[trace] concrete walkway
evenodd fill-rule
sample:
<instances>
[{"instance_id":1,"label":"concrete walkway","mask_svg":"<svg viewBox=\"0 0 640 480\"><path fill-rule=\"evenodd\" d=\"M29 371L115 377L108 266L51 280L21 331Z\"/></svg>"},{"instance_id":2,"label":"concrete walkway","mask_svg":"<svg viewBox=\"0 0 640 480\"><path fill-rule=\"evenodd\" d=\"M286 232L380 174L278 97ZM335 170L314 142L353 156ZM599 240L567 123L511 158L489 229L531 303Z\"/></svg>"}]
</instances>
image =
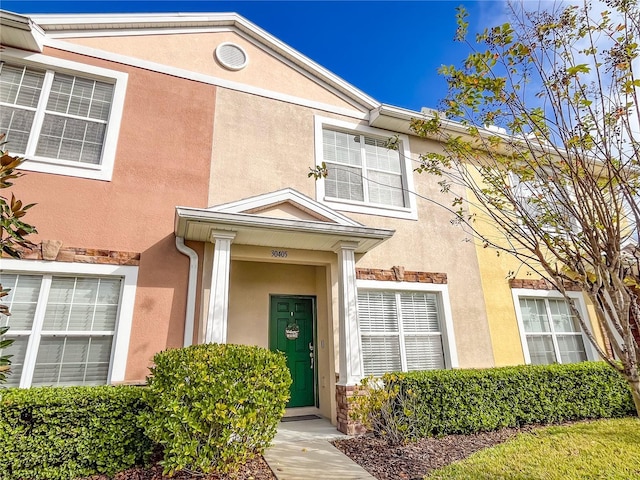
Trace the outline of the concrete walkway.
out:
<instances>
[{"instance_id":1,"label":"concrete walkway","mask_svg":"<svg viewBox=\"0 0 640 480\"><path fill-rule=\"evenodd\" d=\"M281 422L272 445L264 454L264 458L279 480L316 480L330 478L336 480L375 480L371 475L333 446L329 441L338 438L346 438L330 422L324 419Z\"/></svg>"}]
</instances>

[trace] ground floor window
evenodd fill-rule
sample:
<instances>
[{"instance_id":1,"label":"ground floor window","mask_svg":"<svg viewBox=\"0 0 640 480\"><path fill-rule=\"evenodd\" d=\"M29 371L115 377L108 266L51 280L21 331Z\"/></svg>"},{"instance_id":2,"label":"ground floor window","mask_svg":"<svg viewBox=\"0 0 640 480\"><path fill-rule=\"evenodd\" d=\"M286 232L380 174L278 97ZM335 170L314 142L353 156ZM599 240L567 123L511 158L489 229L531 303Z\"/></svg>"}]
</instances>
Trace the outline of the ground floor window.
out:
<instances>
[{"instance_id":1,"label":"ground floor window","mask_svg":"<svg viewBox=\"0 0 640 480\"><path fill-rule=\"evenodd\" d=\"M123 297L128 297L127 304L132 301L130 288L125 294L126 278L116 275L83 275L64 273L21 272L0 272L0 283L11 292L3 300L11 312L11 317L0 316L0 325L10 325L6 337L14 340L13 344L3 350L2 354L12 355L12 374L8 376L7 386L44 386L95 385L108 383L111 379L115 349L124 350L123 342L128 345L128 332L123 332L117 345L118 328L129 329L118 320L123 316L130 316L131 307L122 311ZM131 324L129 318L123 324Z\"/></svg>"},{"instance_id":2,"label":"ground floor window","mask_svg":"<svg viewBox=\"0 0 640 480\"><path fill-rule=\"evenodd\" d=\"M518 310L519 322L526 363L535 364L574 363L589 360L590 356L588 341L584 336L577 316L572 312L568 303L564 298L555 298L547 296L525 295L517 295L515 299ZM582 299L576 298L578 308L582 308Z\"/></svg>"},{"instance_id":3,"label":"ground floor window","mask_svg":"<svg viewBox=\"0 0 640 480\"><path fill-rule=\"evenodd\" d=\"M358 310L364 375L380 375L386 372L437 369L446 367L441 316L438 294L429 292L358 290Z\"/></svg>"}]
</instances>

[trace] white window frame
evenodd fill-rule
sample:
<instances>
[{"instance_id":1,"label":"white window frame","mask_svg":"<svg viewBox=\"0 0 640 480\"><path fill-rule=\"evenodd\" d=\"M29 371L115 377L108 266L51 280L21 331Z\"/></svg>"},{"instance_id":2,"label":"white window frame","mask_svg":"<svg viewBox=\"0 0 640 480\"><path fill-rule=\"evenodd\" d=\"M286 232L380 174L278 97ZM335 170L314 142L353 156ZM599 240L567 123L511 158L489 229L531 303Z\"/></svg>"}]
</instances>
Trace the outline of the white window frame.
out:
<instances>
[{"instance_id":1,"label":"white window frame","mask_svg":"<svg viewBox=\"0 0 640 480\"><path fill-rule=\"evenodd\" d=\"M445 369L459 368L459 364L452 317L448 287L446 284L432 284L413 282L379 281L373 280L357 280L356 285L358 291L363 290L372 290L392 292L396 293L409 292L431 293L436 295L438 306L438 311L440 315L440 326L444 357ZM402 326L399 326L401 363L403 371L407 369ZM358 326L359 340L363 337L358 318ZM360 361L364 369L364 361L361 350L361 356ZM399 324L403 323L400 318Z\"/></svg>"},{"instance_id":2,"label":"white window frame","mask_svg":"<svg viewBox=\"0 0 640 480\"><path fill-rule=\"evenodd\" d=\"M122 277L122 288L114 335L114 341L111 356L107 384L122 383L125 379L125 373L129 347L138 273L138 266L130 266L34 261L8 259L2 259L2 267L1 272L20 274L60 275ZM23 372L27 370L33 372L35 365L40 336L36 339L30 337L25 357ZM36 309L36 319L44 314L41 310L46 308L46 304L39 299ZM25 381L28 376L23 374L20 384L20 388L27 388L31 386ZM67 331L62 334L68 335Z\"/></svg>"},{"instance_id":3,"label":"white window frame","mask_svg":"<svg viewBox=\"0 0 640 480\"><path fill-rule=\"evenodd\" d=\"M403 185L405 190L404 194L408 204L404 207L397 207L380 204L372 204L366 199L362 202L325 196L325 180L322 178L316 181L316 200L336 210L341 211L406 219L417 220L417 210L414 192L413 171L411 163L411 157L409 137L406 135L370 127L361 124L315 115L314 120L315 142L315 162L318 166L324 161L323 148L323 129L342 131L346 133L359 134L385 140L397 135L400 144L399 149Z\"/></svg>"},{"instance_id":4,"label":"white window frame","mask_svg":"<svg viewBox=\"0 0 640 480\"><path fill-rule=\"evenodd\" d=\"M526 364L531 364L531 359L528 347L527 338L527 333L525 330L522 313L520 306L520 297L561 300L566 300L563 295L559 292L552 290L522 289L512 289L512 297L519 331L522 350ZM567 292L568 296L573 300L576 307L589 330L593 335L593 329L591 323L591 319L587 311L582 292ZM597 352L582 328L581 329L581 335L584 344L587 361L591 361L598 360L599 357ZM557 358L560 358L556 340L556 333L553 329L549 332L552 336L554 348Z\"/></svg>"},{"instance_id":5,"label":"white window frame","mask_svg":"<svg viewBox=\"0 0 640 480\"><path fill-rule=\"evenodd\" d=\"M513 172L509 172L508 177L510 186L513 190L518 189L521 184L524 191L524 195L520 195L521 198L527 200L536 195L536 190L532 183L536 181L523 181ZM551 226L547 226L542 229L551 235L556 235L556 229ZM579 230L579 226L573 217L573 231L578 232ZM575 195L572 190L569 192L572 199L575 199ZM518 218L519 222L522 223L521 218Z\"/></svg>"},{"instance_id":6,"label":"white window frame","mask_svg":"<svg viewBox=\"0 0 640 480\"><path fill-rule=\"evenodd\" d=\"M114 86L111 108L104 139L100 165L96 165L35 156L31 151L24 155L26 159L20 168L25 170L106 181L110 181L112 177L128 79L128 74L117 71L34 53L9 48L5 48L1 53L1 59L8 63L52 71L109 83ZM36 112L36 123L38 116L44 116L44 111L39 106ZM35 149L36 141L29 141ZM6 148L11 152L10 143Z\"/></svg>"}]
</instances>

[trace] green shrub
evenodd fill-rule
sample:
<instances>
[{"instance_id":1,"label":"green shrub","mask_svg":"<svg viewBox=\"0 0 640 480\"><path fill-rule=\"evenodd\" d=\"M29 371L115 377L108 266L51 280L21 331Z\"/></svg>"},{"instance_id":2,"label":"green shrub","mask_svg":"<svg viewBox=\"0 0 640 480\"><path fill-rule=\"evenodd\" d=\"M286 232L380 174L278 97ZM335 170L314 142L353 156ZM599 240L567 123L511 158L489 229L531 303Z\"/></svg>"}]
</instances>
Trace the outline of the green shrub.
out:
<instances>
[{"instance_id":1,"label":"green shrub","mask_svg":"<svg viewBox=\"0 0 640 480\"><path fill-rule=\"evenodd\" d=\"M396 445L404 443L409 440L417 439L417 428L419 424L418 409L418 400L414 392L408 389L402 389L400 383L393 381L393 377L390 375L385 377L385 383L374 377L365 377L358 388L357 394L351 398L352 408L350 414L352 419L363 425L368 431L373 432L376 437L384 439L389 445Z\"/></svg>"},{"instance_id":2,"label":"green shrub","mask_svg":"<svg viewBox=\"0 0 640 480\"><path fill-rule=\"evenodd\" d=\"M0 443L2 450L0 457L0 476L3 480L18 479L30 479L65 480L100 473L112 475L119 471L144 462L151 448L151 443L137 422L137 416L146 408L142 398L142 388L126 386L100 386L96 387L50 387L0 390Z\"/></svg>"},{"instance_id":3,"label":"green shrub","mask_svg":"<svg viewBox=\"0 0 640 480\"><path fill-rule=\"evenodd\" d=\"M526 424L544 424L572 420L620 417L634 414L635 409L629 389L623 378L604 362L585 362L576 364L556 365L522 366L472 370L468 369L429 371L388 374L382 377L385 390L389 392L398 391L400 396L410 394L416 399L410 411L416 425L411 434L418 437L494 430L503 427L514 427ZM393 415L403 416L402 408L394 408Z\"/></svg>"},{"instance_id":4,"label":"green shrub","mask_svg":"<svg viewBox=\"0 0 640 480\"><path fill-rule=\"evenodd\" d=\"M145 397L152 409L142 417L147 435L165 448L163 463L166 474L185 469L207 473L215 470L225 472L233 470L253 456L263 452L275 435L277 423L283 414L288 397L291 378L282 354L251 346L207 344L156 353Z\"/></svg>"}]
</instances>

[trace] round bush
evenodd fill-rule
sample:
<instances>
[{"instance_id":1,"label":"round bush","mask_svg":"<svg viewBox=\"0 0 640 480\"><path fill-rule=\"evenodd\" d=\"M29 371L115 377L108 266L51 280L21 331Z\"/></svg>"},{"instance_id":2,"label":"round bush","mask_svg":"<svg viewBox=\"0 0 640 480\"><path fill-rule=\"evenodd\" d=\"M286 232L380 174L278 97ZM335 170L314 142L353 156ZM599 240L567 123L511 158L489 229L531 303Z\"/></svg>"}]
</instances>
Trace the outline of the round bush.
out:
<instances>
[{"instance_id":1,"label":"round bush","mask_svg":"<svg viewBox=\"0 0 640 480\"><path fill-rule=\"evenodd\" d=\"M205 344L161 352L155 355L145 397L151 408L141 419L147 435L164 448L163 466L166 473L171 474L177 470L186 469L207 473L213 471L227 472L234 470L250 458L263 452L275 435L277 423L284 413L285 404L288 400L291 379L283 354L258 347L223 344Z\"/></svg>"}]
</instances>

